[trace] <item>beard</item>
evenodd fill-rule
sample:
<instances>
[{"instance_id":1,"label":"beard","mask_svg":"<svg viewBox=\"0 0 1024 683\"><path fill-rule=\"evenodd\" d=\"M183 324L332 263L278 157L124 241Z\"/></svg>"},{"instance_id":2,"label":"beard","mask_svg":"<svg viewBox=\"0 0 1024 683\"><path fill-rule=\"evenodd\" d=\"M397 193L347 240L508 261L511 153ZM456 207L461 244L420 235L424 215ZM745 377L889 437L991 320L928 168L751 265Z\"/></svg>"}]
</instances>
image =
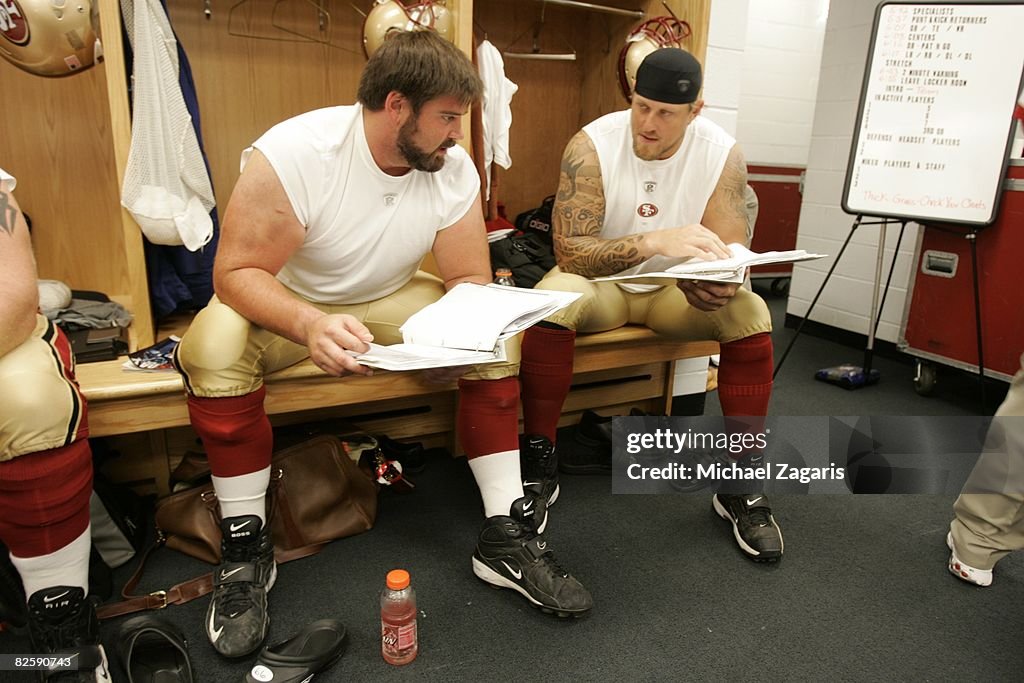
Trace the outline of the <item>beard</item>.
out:
<instances>
[{"instance_id":1,"label":"beard","mask_svg":"<svg viewBox=\"0 0 1024 683\"><path fill-rule=\"evenodd\" d=\"M455 140L448 139L439 147L433 150L424 150L417 146L412 136L419 132L415 119L409 119L399 131L397 142L398 149L409 164L413 169L426 172L437 172L443 168L446 158L439 150L448 149L455 145Z\"/></svg>"}]
</instances>

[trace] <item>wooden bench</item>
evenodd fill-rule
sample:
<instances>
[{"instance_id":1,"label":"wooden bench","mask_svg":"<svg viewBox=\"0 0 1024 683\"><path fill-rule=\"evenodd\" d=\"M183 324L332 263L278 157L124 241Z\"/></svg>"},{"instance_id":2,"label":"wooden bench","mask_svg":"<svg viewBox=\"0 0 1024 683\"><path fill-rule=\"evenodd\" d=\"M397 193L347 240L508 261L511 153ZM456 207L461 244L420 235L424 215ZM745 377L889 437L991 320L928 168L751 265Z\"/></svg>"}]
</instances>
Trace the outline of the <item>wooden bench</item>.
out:
<instances>
[{"instance_id":1,"label":"wooden bench","mask_svg":"<svg viewBox=\"0 0 1024 683\"><path fill-rule=\"evenodd\" d=\"M369 431L383 433L397 439L418 439L429 445L454 446L454 424L457 391L455 382L445 385L426 382L421 373L376 371L372 377L332 378L306 361L267 376L266 410L275 426L343 417ZM112 464L112 477L161 494L168 493L167 476L185 450L196 447L196 437L190 427L182 379L174 372L135 372L123 370L121 360L78 365L77 375L88 404L91 437L113 437L116 450L133 455ZM583 410L594 409L611 414L637 406L649 411L668 412L672 398L675 360L717 354L718 342L680 342L661 337L644 327L628 326L607 332L577 337L573 386L565 405L560 425L574 424Z\"/></svg>"}]
</instances>

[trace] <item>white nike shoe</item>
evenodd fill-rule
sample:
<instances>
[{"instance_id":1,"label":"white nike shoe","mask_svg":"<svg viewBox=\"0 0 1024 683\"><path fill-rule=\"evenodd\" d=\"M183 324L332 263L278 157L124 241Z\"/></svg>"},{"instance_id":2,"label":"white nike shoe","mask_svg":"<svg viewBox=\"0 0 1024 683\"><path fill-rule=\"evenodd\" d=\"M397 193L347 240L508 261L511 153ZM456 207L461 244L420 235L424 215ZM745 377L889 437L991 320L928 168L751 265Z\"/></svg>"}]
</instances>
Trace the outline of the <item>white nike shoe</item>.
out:
<instances>
[{"instance_id":1,"label":"white nike shoe","mask_svg":"<svg viewBox=\"0 0 1024 683\"><path fill-rule=\"evenodd\" d=\"M993 571L990 569L980 569L972 567L960 560L955 549L951 532L948 532L946 539L947 546L951 552L947 567L950 573L962 580L975 585L985 587L990 586L993 581Z\"/></svg>"}]
</instances>

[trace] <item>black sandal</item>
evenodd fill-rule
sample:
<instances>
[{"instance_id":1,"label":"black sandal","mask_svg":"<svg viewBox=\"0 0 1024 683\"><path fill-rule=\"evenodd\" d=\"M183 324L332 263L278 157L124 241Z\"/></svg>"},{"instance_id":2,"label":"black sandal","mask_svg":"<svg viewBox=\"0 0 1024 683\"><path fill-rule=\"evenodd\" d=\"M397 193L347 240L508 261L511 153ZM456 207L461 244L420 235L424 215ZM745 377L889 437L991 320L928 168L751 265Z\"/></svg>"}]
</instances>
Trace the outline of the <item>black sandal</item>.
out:
<instances>
[{"instance_id":1,"label":"black sandal","mask_svg":"<svg viewBox=\"0 0 1024 683\"><path fill-rule=\"evenodd\" d=\"M339 620L325 619L311 623L289 639L264 647L260 653L254 666L246 676L247 683L260 683L271 680L275 683L298 683L306 680L332 666L343 655L347 642L347 634L345 626Z\"/></svg>"},{"instance_id":2,"label":"black sandal","mask_svg":"<svg viewBox=\"0 0 1024 683\"><path fill-rule=\"evenodd\" d=\"M129 683L169 683L176 682L191 683L195 680L187 649L187 642L181 631L172 623L164 619L146 615L127 620L121 627L118 640L118 649Z\"/></svg>"}]
</instances>

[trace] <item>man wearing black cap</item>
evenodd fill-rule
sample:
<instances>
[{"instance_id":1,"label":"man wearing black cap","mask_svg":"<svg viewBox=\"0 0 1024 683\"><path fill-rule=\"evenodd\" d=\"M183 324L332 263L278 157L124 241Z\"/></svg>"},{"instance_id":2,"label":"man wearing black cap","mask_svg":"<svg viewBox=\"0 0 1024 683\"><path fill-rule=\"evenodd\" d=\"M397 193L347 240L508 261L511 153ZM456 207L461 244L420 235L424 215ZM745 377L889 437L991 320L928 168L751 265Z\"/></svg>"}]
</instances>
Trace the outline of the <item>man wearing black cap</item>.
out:
<instances>
[{"instance_id":1,"label":"man wearing black cap","mask_svg":"<svg viewBox=\"0 0 1024 683\"><path fill-rule=\"evenodd\" d=\"M709 259L729 257L727 243L747 243L747 217L744 197L747 175L744 158L734 139L714 123L700 116L702 75L699 62L684 49L664 48L651 52L638 68L631 109L606 115L585 126L566 146L553 216L554 242L558 265L536 287L583 293L577 302L524 334L520 375L527 447L522 448L524 476L550 474L557 423L571 382L575 334L604 331L628 324L644 325L661 334L682 340L719 340L721 347L719 394L724 416L765 416L772 383L771 317L761 298L735 284L680 280L676 286L589 281L595 277L660 271L686 257ZM784 553L782 535L764 495L720 490L713 498L713 511L732 523L735 540L747 555L758 561L775 561Z\"/></svg>"}]
</instances>

